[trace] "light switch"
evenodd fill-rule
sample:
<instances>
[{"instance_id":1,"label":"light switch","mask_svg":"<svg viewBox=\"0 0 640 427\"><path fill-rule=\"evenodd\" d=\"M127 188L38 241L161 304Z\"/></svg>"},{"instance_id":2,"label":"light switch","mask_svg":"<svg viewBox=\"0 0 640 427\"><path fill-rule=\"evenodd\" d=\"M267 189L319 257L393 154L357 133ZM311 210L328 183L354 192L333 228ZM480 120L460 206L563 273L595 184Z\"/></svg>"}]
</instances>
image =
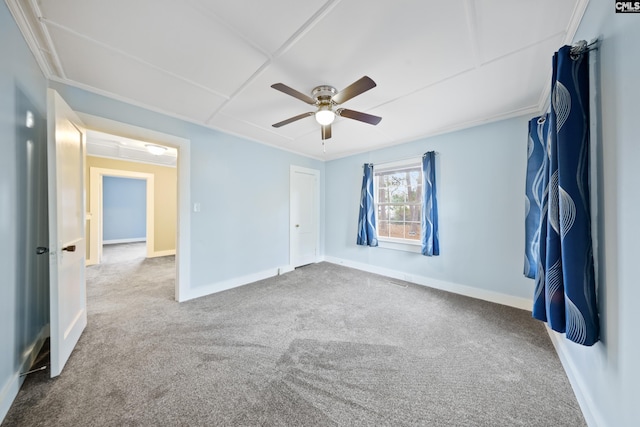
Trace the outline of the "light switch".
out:
<instances>
[{"instance_id":1,"label":"light switch","mask_svg":"<svg viewBox=\"0 0 640 427\"><path fill-rule=\"evenodd\" d=\"M201 210L201 204L199 203L194 203L193 207L193 211L196 212L200 212Z\"/></svg>"}]
</instances>

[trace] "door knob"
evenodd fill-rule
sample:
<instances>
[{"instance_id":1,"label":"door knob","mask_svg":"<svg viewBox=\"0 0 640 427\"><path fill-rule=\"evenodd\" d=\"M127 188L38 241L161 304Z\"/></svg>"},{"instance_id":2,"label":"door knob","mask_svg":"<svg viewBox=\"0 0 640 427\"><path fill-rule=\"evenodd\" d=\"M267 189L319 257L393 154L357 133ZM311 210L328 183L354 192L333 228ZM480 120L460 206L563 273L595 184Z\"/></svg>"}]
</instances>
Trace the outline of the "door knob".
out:
<instances>
[{"instance_id":1,"label":"door knob","mask_svg":"<svg viewBox=\"0 0 640 427\"><path fill-rule=\"evenodd\" d=\"M48 248L46 247L37 247L36 250L36 254L40 255L44 254L48 252Z\"/></svg>"},{"instance_id":2,"label":"door knob","mask_svg":"<svg viewBox=\"0 0 640 427\"><path fill-rule=\"evenodd\" d=\"M298 228L301 226L298 224L296 224L295 227Z\"/></svg>"},{"instance_id":3,"label":"door knob","mask_svg":"<svg viewBox=\"0 0 640 427\"><path fill-rule=\"evenodd\" d=\"M76 250L76 245L70 245L65 247L64 248L63 246L62 251L75 252Z\"/></svg>"}]
</instances>

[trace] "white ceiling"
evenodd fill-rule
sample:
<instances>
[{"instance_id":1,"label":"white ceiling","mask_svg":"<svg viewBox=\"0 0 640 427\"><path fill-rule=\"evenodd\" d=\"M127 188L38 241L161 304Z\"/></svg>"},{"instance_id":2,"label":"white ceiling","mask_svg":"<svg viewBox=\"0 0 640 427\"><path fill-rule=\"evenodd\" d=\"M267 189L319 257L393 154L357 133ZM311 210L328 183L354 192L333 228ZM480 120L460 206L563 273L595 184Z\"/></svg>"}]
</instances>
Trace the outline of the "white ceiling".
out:
<instances>
[{"instance_id":1,"label":"white ceiling","mask_svg":"<svg viewBox=\"0 0 640 427\"><path fill-rule=\"evenodd\" d=\"M544 109L550 80L551 56L560 46L571 42L589 0L269 0L81 0L6 0L47 77L236 135L320 159L331 159L518 115L534 114ZM378 126L338 117L324 154L319 126L311 116L277 129L270 125L314 108L269 87L278 81L308 95L317 85L331 85L341 90L364 75L371 77L378 86L343 104L347 108L383 117Z\"/></svg>"}]
</instances>

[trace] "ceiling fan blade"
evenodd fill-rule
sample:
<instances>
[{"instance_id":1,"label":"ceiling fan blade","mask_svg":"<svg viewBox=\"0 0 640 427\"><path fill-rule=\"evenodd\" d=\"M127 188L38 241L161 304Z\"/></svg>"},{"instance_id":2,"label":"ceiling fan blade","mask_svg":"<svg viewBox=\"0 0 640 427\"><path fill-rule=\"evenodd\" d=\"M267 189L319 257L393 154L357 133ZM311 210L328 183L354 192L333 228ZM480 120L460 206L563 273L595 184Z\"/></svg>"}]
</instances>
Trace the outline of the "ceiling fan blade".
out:
<instances>
[{"instance_id":1,"label":"ceiling fan blade","mask_svg":"<svg viewBox=\"0 0 640 427\"><path fill-rule=\"evenodd\" d=\"M369 90L376 87L376 83L372 79L367 76L365 76L355 82L332 97L333 102L337 104L341 104L348 100Z\"/></svg>"},{"instance_id":2,"label":"ceiling fan blade","mask_svg":"<svg viewBox=\"0 0 640 427\"><path fill-rule=\"evenodd\" d=\"M311 116L315 114L314 112L308 112L290 118L272 125L273 127L278 128L309 116Z\"/></svg>"},{"instance_id":3,"label":"ceiling fan blade","mask_svg":"<svg viewBox=\"0 0 640 427\"><path fill-rule=\"evenodd\" d=\"M325 125L321 127L322 140L330 139L332 135L331 126L329 123L329 125Z\"/></svg>"},{"instance_id":4,"label":"ceiling fan blade","mask_svg":"<svg viewBox=\"0 0 640 427\"><path fill-rule=\"evenodd\" d=\"M294 97L306 103L311 105L315 105L315 100L307 95L304 94L282 83L277 83L270 86L277 90Z\"/></svg>"},{"instance_id":5,"label":"ceiling fan blade","mask_svg":"<svg viewBox=\"0 0 640 427\"><path fill-rule=\"evenodd\" d=\"M336 114L340 116L356 120L370 124L377 125L383 118L369 114L347 109L341 108L336 110Z\"/></svg>"}]
</instances>

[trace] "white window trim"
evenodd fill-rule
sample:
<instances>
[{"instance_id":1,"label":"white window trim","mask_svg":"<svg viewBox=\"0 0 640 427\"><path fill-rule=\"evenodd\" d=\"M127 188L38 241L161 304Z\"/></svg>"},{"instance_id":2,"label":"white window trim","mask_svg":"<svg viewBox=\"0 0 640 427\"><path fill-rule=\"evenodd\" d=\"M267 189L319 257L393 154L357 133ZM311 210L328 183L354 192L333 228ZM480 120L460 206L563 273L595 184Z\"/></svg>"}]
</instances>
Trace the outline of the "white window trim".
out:
<instances>
[{"instance_id":1,"label":"white window trim","mask_svg":"<svg viewBox=\"0 0 640 427\"><path fill-rule=\"evenodd\" d=\"M378 248L397 250L421 254L422 252L422 245L421 241L415 241L407 239L401 239L389 237L378 236ZM421 156L404 160L374 164L374 192L377 196L377 186L375 178L376 173L412 167L421 166L422 162ZM376 232L377 234L378 217L377 198L374 198L374 202L376 221Z\"/></svg>"}]
</instances>

